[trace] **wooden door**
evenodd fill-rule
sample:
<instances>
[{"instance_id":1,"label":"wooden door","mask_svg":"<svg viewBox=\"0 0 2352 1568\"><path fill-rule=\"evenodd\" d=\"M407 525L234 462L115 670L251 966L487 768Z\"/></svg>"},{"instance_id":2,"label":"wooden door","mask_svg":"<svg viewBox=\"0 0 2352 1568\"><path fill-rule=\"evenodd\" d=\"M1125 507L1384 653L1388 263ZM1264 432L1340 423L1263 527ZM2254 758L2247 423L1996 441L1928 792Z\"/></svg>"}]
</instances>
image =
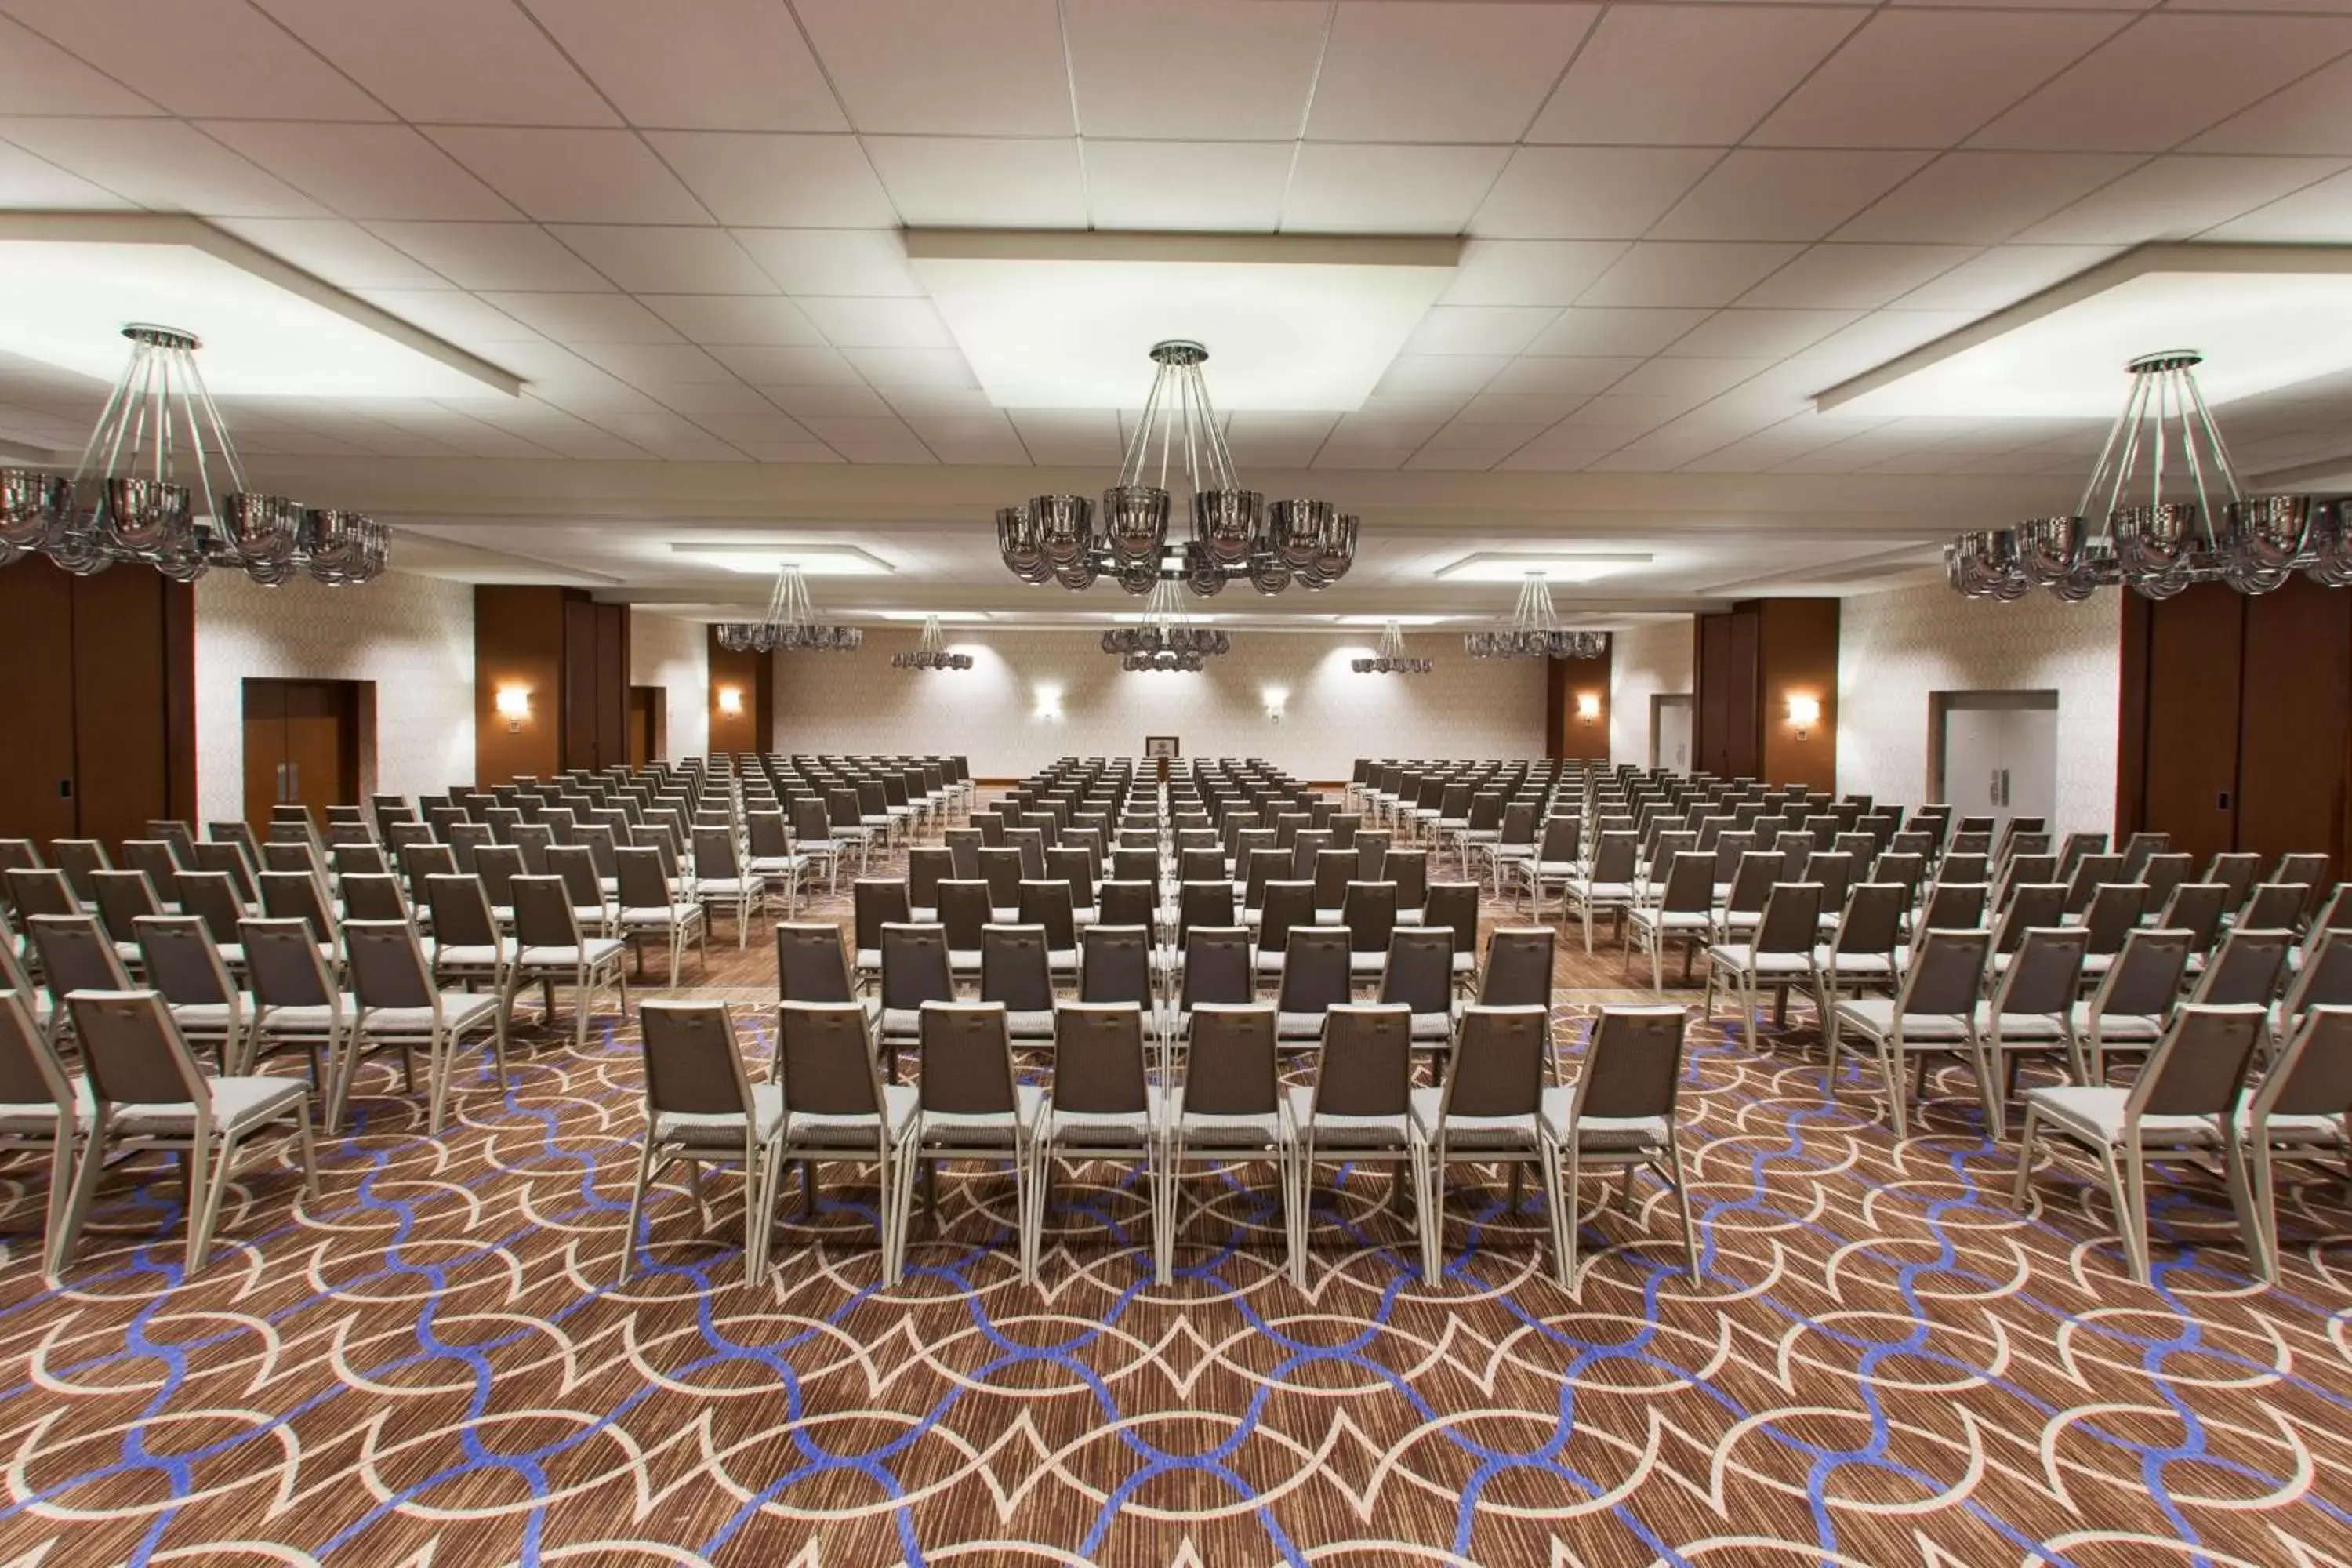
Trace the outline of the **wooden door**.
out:
<instances>
[{"instance_id":1,"label":"wooden door","mask_svg":"<svg viewBox=\"0 0 2352 1568\"><path fill-rule=\"evenodd\" d=\"M73 652L72 579L37 559L0 571L0 641L23 677L9 683L0 712L5 718L8 763L0 767L0 837L26 837L40 841L77 836L75 739L77 684L70 679Z\"/></svg>"},{"instance_id":2,"label":"wooden door","mask_svg":"<svg viewBox=\"0 0 2352 1568\"><path fill-rule=\"evenodd\" d=\"M275 804L302 804L321 822L327 806L358 802L359 702L356 686L352 682L247 679L244 690L246 813L250 823L266 824Z\"/></svg>"},{"instance_id":3,"label":"wooden door","mask_svg":"<svg viewBox=\"0 0 2352 1568\"><path fill-rule=\"evenodd\" d=\"M634 766L642 766L663 756L665 752L666 688L643 686L629 688L627 761Z\"/></svg>"}]
</instances>

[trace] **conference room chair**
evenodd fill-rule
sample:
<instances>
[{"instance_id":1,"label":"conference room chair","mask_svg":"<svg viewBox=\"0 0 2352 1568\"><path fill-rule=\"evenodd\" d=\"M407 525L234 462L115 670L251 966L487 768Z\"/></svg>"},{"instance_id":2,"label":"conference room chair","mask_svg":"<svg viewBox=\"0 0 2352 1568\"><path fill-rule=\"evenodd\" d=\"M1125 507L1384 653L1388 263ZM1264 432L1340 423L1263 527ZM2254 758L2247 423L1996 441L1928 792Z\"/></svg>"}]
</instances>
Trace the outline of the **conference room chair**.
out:
<instances>
[{"instance_id":1,"label":"conference room chair","mask_svg":"<svg viewBox=\"0 0 2352 1568\"><path fill-rule=\"evenodd\" d=\"M319 1197L308 1086L299 1079L243 1075L209 1076L202 1070L156 992L77 991L69 1004L90 1099L88 1146L79 1162L70 1199L55 1244L53 1269L60 1274L69 1260L109 1160L147 1151L176 1152L183 1160L186 1191L186 1259L183 1279L194 1277L206 1261L224 1196L240 1155L250 1152L258 1135L283 1127L299 1163L306 1196Z\"/></svg>"},{"instance_id":2,"label":"conference room chair","mask_svg":"<svg viewBox=\"0 0 2352 1568\"><path fill-rule=\"evenodd\" d=\"M2251 1267L2261 1272L2267 1255L2254 1201L2248 1189L2244 1151L2235 1124L2242 1091L2266 1025L2266 1009L2252 1004L2221 1006L2189 1004L2177 1008L2137 1080L2127 1088L2092 1083L2030 1089L2012 1193L2016 1205L2026 1207L2037 1147L2044 1137L2071 1143L2095 1159L2115 1211L2129 1274L2137 1284L2151 1284L2152 1262L2147 1187L2149 1162L2207 1163L2218 1154Z\"/></svg>"},{"instance_id":3,"label":"conference room chair","mask_svg":"<svg viewBox=\"0 0 2352 1568\"><path fill-rule=\"evenodd\" d=\"M492 994L503 999L510 994L511 968L517 949L513 938L501 932L487 889L477 876L436 872L424 879L424 903L431 914L436 938L432 957L436 984L456 981L469 988L478 983L487 983Z\"/></svg>"},{"instance_id":4,"label":"conference room chair","mask_svg":"<svg viewBox=\"0 0 2352 1568\"><path fill-rule=\"evenodd\" d=\"M1572 911L1581 921L1585 952L1592 952L1592 930L1595 914L1614 913L1622 923L1639 900L1634 878L1638 851L1638 837L1630 831L1603 832L1596 845L1591 861L1562 880L1563 920Z\"/></svg>"},{"instance_id":5,"label":"conference room chair","mask_svg":"<svg viewBox=\"0 0 2352 1568\"><path fill-rule=\"evenodd\" d=\"M2260 1243L2258 1269L2264 1283L2276 1283L2280 1256L2274 1164L2281 1158L2308 1162L2329 1156L2339 1163L2322 1171L2332 1183L2340 1173L2341 1163L2352 1151L2352 1006L2320 1004L2301 1014L2283 1050L2257 1088L2241 1099L2239 1135L2244 1146L2251 1199Z\"/></svg>"},{"instance_id":6,"label":"conference room chair","mask_svg":"<svg viewBox=\"0 0 2352 1568\"><path fill-rule=\"evenodd\" d=\"M2105 1085L2110 1078L2110 1058L2122 1054L2136 1055L2151 1050L2163 1037L2181 993L2190 951L2188 933L2158 929L2134 931L2090 998L2075 1003L2073 1019L2091 1085Z\"/></svg>"},{"instance_id":7,"label":"conference room chair","mask_svg":"<svg viewBox=\"0 0 2352 1568\"><path fill-rule=\"evenodd\" d=\"M644 1116L617 1276L618 1283L628 1283L639 1244L639 1226L646 1194L662 1173L676 1163L686 1165L690 1195L705 1233L710 1226L710 1212L701 1180L705 1165L740 1164L744 1185L744 1267L746 1282L756 1283L764 1276L774 1209L773 1184L782 1171L770 1153L784 1121L783 1091L778 1083L751 1083L726 1001L656 999L639 1004L644 1075Z\"/></svg>"},{"instance_id":8,"label":"conference room chair","mask_svg":"<svg viewBox=\"0 0 2352 1568\"><path fill-rule=\"evenodd\" d=\"M1157 1211L1161 1235L1158 1256L1169 1258L1183 1231L1184 1168L1194 1162L1220 1168L1217 1208L1233 1200L1234 1173L1226 1168L1244 1161L1272 1160L1277 1173L1275 1203L1282 1218L1286 1269L1295 1282L1304 1282L1303 1193L1297 1179L1298 1143L1290 1102L1280 1081L1275 1004L1203 1001L1183 1014L1190 1024L1181 1082L1168 1090L1161 1154L1165 1199ZM1195 1200L1195 1213L1213 1205ZM1244 1215L1237 1225L1254 1226L1254 1217Z\"/></svg>"},{"instance_id":9,"label":"conference room chair","mask_svg":"<svg viewBox=\"0 0 2352 1568\"><path fill-rule=\"evenodd\" d=\"M1145 1010L1131 1002L1081 1002L1061 1004L1055 1015L1052 1084L1036 1127L1027 1220L1028 1249L1033 1258L1042 1254L1044 1218L1049 1206L1054 1162L1118 1159L1141 1167L1152 1240L1154 1281L1167 1283L1168 1261L1160 1215L1164 1180L1160 1158L1163 1094L1150 1075L1145 1035Z\"/></svg>"},{"instance_id":10,"label":"conference room chair","mask_svg":"<svg viewBox=\"0 0 2352 1568\"><path fill-rule=\"evenodd\" d=\"M804 1213L815 1212L815 1173L821 1162L875 1163L877 1168L876 1214L883 1283L894 1286L901 1277L903 1255L897 1202L899 1165L907 1157L918 1119L919 1089L886 1081L869 1015L856 1002L787 1000L778 1003L774 1079L782 1092L782 1124L769 1149L772 1169L762 1184L772 1216L787 1162L799 1162L803 1174ZM765 1231L761 1237L763 1261L772 1244Z\"/></svg>"},{"instance_id":11,"label":"conference room chair","mask_svg":"<svg viewBox=\"0 0 2352 1568\"><path fill-rule=\"evenodd\" d=\"M1877 1059L1887 1100L1889 1124L1898 1141L1908 1134L1906 1080L1916 1068L1924 1092L1926 1059L1936 1057L1961 1057L1987 1080L1978 1029L1979 1007L1991 936L1987 931L1938 930L1928 930L1909 961L1901 987L1893 998L1847 996L1836 1004L1837 1029L1830 1035L1827 1084L1834 1093L1843 1034L1849 1029L1870 1044Z\"/></svg>"},{"instance_id":12,"label":"conference room chair","mask_svg":"<svg viewBox=\"0 0 2352 1568\"><path fill-rule=\"evenodd\" d=\"M1329 1011L1350 1003L1352 993L1351 932L1346 929L1297 924L1289 930L1277 981L1276 1006L1278 1040L1286 1046L1307 1046L1321 1042Z\"/></svg>"},{"instance_id":13,"label":"conference room chair","mask_svg":"<svg viewBox=\"0 0 2352 1568\"><path fill-rule=\"evenodd\" d=\"M488 1030L500 1091L507 1088L506 1011L497 994L440 989L416 931L405 921L350 921L343 927L355 1010L349 1048L344 1052L328 1107L327 1125L331 1133L341 1124L362 1055L370 1049L399 1049L404 1082L414 1090L414 1055L421 1046L425 1058L429 1133L438 1135L445 1121L456 1053L467 1033Z\"/></svg>"},{"instance_id":14,"label":"conference room chair","mask_svg":"<svg viewBox=\"0 0 2352 1568\"><path fill-rule=\"evenodd\" d=\"M929 1002L920 1006L919 1100L914 1126L896 1167L899 1271L903 1271L918 1173L926 1176L927 1208L936 1219L935 1178L939 1163L955 1161L1010 1162L1013 1186L1013 1231L1019 1276L1024 1285L1036 1283L1035 1237L1030 1226L1034 1147L1045 1099L1042 1087L1018 1082L1006 1009L1001 1002Z\"/></svg>"},{"instance_id":15,"label":"conference room chair","mask_svg":"<svg viewBox=\"0 0 2352 1568\"><path fill-rule=\"evenodd\" d=\"M216 1047L223 1073L236 1073L246 1068L247 1034L253 1010L251 999L237 988L204 921L193 915L142 917L135 928L147 983L162 995L184 1037L192 1043Z\"/></svg>"},{"instance_id":16,"label":"conference room chair","mask_svg":"<svg viewBox=\"0 0 2352 1568\"><path fill-rule=\"evenodd\" d=\"M74 1016L67 1003L73 994L80 990L127 991L133 987L118 951L94 915L76 914L37 914L26 921L26 933L49 999L51 1037L54 1043L73 1029Z\"/></svg>"},{"instance_id":17,"label":"conference room chair","mask_svg":"<svg viewBox=\"0 0 2352 1568\"><path fill-rule=\"evenodd\" d=\"M644 973L643 940L650 936L667 946L669 986L678 985L682 956L687 945L694 945L703 967L708 970L709 910L703 900L678 898L657 849L635 846L614 850L616 891L611 931L635 951L638 975Z\"/></svg>"},{"instance_id":18,"label":"conference room chair","mask_svg":"<svg viewBox=\"0 0 2352 1568\"><path fill-rule=\"evenodd\" d=\"M1076 913L1067 882L1055 878L1024 879L1020 885L1015 913L1016 924L1039 928L1044 935L1048 972L1058 984L1076 981L1079 966Z\"/></svg>"},{"instance_id":19,"label":"conference room chair","mask_svg":"<svg viewBox=\"0 0 2352 1568\"><path fill-rule=\"evenodd\" d=\"M595 993L609 988L614 993L620 1022L626 1023L627 988L624 943L615 938L588 936L580 929L568 889L559 877L525 875L512 879L518 950L509 972L508 1001L535 981L541 988L543 1023L553 1023L555 986L562 984L570 988L573 1015L575 1049L585 1050L589 1011Z\"/></svg>"},{"instance_id":20,"label":"conference room chair","mask_svg":"<svg viewBox=\"0 0 2352 1568\"><path fill-rule=\"evenodd\" d=\"M2305 1012L2317 1005L2352 1006L2352 933L2321 930L2308 945L2276 1011L2273 1033L2282 1040L2293 1035Z\"/></svg>"},{"instance_id":21,"label":"conference room chair","mask_svg":"<svg viewBox=\"0 0 2352 1568\"><path fill-rule=\"evenodd\" d=\"M1713 1017L1713 999L1719 981L1733 987L1740 1005L1740 1030L1743 1043L1751 1043L1762 990L1769 985L1775 994L1774 1026L1784 1021L1788 992L1797 986L1819 993L1820 982L1814 967L1822 891L1816 883L1779 883L1770 889L1755 928L1742 940L1717 941L1706 949L1709 964L1703 1016Z\"/></svg>"},{"instance_id":22,"label":"conference room chair","mask_svg":"<svg viewBox=\"0 0 2352 1568\"><path fill-rule=\"evenodd\" d=\"M919 1045L921 1009L929 1002L955 1000L954 978L946 931L941 925L886 922L879 934L878 973L880 1006L877 1026L877 1044L886 1059L886 1075L895 1080L898 1051L903 1047Z\"/></svg>"},{"instance_id":23,"label":"conference room chair","mask_svg":"<svg viewBox=\"0 0 2352 1568\"><path fill-rule=\"evenodd\" d=\"M1432 1226L1427 1143L1412 1114L1411 1014L1403 1004L1350 1004L1333 1006L1326 1015L1321 1047L1315 1055L1310 1083L1289 1087L1287 1098L1297 1141L1295 1178L1299 1187L1299 1227L1306 1234L1311 1226L1311 1195L1318 1151L1342 1164L1341 1179L1366 1163L1392 1164L1398 1172L1397 1197L1411 1197L1411 1220L1425 1251ZM1307 1236L1302 1233L1297 1283L1304 1288Z\"/></svg>"},{"instance_id":24,"label":"conference room chair","mask_svg":"<svg viewBox=\"0 0 2352 1568\"><path fill-rule=\"evenodd\" d=\"M1546 1089L1544 1098L1546 1127L1560 1158L1559 1235L1565 1239L1563 1269L1571 1299L1580 1299L1579 1183L1588 1169L1622 1174L1624 1206L1630 1211L1633 1177L1644 1167L1667 1185L1676 1205L1687 1279L1696 1286L1701 1279L1679 1140L1679 1098L1687 1016L1683 1006L1605 1005L1591 1029L1576 1079L1567 1087Z\"/></svg>"},{"instance_id":25,"label":"conference room chair","mask_svg":"<svg viewBox=\"0 0 2352 1568\"><path fill-rule=\"evenodd\" d=\"M1560 1160L1544 1112L1549 1034L1549 1010L1541 1005L1490 1006L1472 1004L1463 1011L1452 1072L1439 1085L1411 1089L1412 1118L1429 1153L1429 1218L1422 1232L1423 1279L1433 1284L1441 1281L1446 1165L1455 1160L1481 1165L1496 1163L1509 1165L1508 1213L1518 1213L1523 1170L1529 1163L1537 1165L1544 1189L1556 1280L1570 1286Z\"/></svg>"},{"instance_id":26,"label":"conference room chair","mask_svg":"<svg viewBox=\"0 0 2352 1568\"><path fill-rule=\"evenodd\" d=\"M1055 1037L1054 1012L1055 1005L1045 929L1036 925L992 923L982 928L979 1000L999 1004L1004 1010L1006 1031L1014 1047L1034 1047L1051 1044Z\"/></svg>"},{"instance_id":27,"label":"conference room chair","mask_svg":"<svg viewBox=\"0 0 2352 1568\"><path fill-rule=\"evenodd\" d=\"M0 1119L0 1152L47 1158L49 1176L41 1252L41 1268L44 1279L54 1284L61 1266L59 1251L72 1194L76 1162L88 1121L79 1093L24 990L0 990L0 1103L7 1106L7 1114Z\"/></svg>"}]
</instances>

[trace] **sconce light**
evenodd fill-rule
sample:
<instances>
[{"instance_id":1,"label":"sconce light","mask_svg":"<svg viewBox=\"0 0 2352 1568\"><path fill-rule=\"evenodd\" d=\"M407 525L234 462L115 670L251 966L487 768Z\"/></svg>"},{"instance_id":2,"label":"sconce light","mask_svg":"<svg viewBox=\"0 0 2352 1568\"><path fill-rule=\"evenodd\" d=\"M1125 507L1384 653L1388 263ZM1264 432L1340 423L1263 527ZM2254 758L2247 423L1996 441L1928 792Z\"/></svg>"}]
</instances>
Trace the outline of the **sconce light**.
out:
<instances>
[{"instance_id":1,"label":"sconce light","mask_svg":"<svg viewBox=\"0 0 2352 1568\"><path fill-rule=\"evenodd\" d=\"M1034 716L1041 721L1051 723L1061 721L1061 689L1057 686L1041 684L1035 688L1036 703Z\"/></svg>"},{"instance_id":2,"label":"sconce light","mask_svg":"<svg viewBox=\"0 0 2352 1568\"><path fill-rule=\"evenodd\" d=\"M1577 695L1577 712L1581 721L1590 727L1596 722L1601 711L1601 699L1597 693L1583 692Z\"/></svg>"},{"instance_id":3,"label":"sconce light","mask_svg":"<svg viewBox=\"0 0 2352 1568\"><path fill-rule=\"evenodd\" d=\"M521 721L530 712L530 689L515 686L499 688L495 695L495 710L507 720L509 733L519 732Z\"/></svg>"},{"instance_id":4,"label":"sconce light","mask_svg":"<svg viewBox=\"0 0 2352 1568\"><path fill-rule=\"evenodd\" d=\"M728 686L718 689L717 697L719 709L724 714L731 716L740 714L742 710L742 692L739 687Z\"/></svg>"},{"instance_id":5,"label":"sconce light","mask_svg":"<svg viewBox=\"0 0 2352 1568\"><path fill-rule=\"evenodd\" d=\"M1262 689L1265 714L1269 723L1278 725L1282 722L1287 694L1286 689L1278 687L1268 687Z\"/></svg>"},{"instance_id":6,"label":"sconce light","mask_svg":"<svg viewBox=\"0 0 2352 1568\"><path fill-rule=\"evenodd\" d=\"M1822 712L1820 700L1810 696L1791 695L1787 700L1788 718L1799 739L1806 739L1809 730L1819 722Z\"/></svg>"}]
</instances>

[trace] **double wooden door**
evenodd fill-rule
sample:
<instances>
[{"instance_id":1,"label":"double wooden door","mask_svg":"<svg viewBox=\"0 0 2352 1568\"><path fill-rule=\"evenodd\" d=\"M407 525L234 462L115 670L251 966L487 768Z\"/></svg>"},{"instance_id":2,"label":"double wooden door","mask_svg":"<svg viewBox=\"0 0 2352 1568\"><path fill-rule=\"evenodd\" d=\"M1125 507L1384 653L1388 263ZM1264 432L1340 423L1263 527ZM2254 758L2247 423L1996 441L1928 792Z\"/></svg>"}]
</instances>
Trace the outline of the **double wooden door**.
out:
<instances>
[{"instance_id":1,"label":"double wooden door","mask_svg":"<svg viewBox=\"0 0 2352 1568\"><path fill-rule=\"evenodd\" d=\"M253 824L266 824L275 805L299 804L308 807L315 820L323 820L326 805L359 802L360 690L356 682L247 679L244 683L245 796L247 819Z\"/></svg>"}]
</instances>

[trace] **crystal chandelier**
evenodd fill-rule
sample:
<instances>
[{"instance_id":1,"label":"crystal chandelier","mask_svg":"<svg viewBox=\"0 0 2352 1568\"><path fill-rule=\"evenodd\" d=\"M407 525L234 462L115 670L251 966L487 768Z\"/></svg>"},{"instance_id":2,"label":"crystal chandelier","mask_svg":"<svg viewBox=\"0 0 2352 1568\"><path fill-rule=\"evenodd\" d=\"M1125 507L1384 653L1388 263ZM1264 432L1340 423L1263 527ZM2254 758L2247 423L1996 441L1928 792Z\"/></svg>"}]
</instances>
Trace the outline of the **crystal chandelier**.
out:
<instances>
[{"instance_id":1,"label":"crystal chandelier","mask_svg":"<svg viewBox=\"0 0 2352 1568\"><path fill-rule=\"evenodd\" d=\"M1208 353L1199 342L1171 340L1151 348L1155 377L1115 486L1104 492L1099 530L1088 498L1078 495L1040 496L996 513L998 543L1005 566L1024 582L1085 590L1107 574L1132 595L1150 595L1159 583L1178 582L1203 598L1220 593L1230 577L1245 577L1261 594L1278 594L1292 583L1318 590L1343 577L1355 560L1360 521L1323 500L1265 500L1241 484L1201 370ZM1180 470L1192 522L1189 540L1170 541L1171 468Z\"/></svg>"},{"instance_id":2,"label":"crystal chandelier","mask_svg":"<svg viewBox=\"0 0 2352 1568\"><path fill-rule=\"evenodd\" d=\"M1609 650L1609 636L1606 632L1565 630L1559 627L1546 577L1533 572L1525 576L1508 627L1502 630L1465 634L1465 650L1473 657L1483 658L1598 658Z\"/></svg>"},{"instance_id":3,"label":"crystal chandelier","mask_svg":"<svg viewBox=\"0 0 2352 1568\"><path fill-rule=\"evenodd\" d=\"M2221 582L2248 595L2273 592L2297 569L2326 587L2352 586L2352 527L2342 504L2315 506L2308 495L2245 496L2194 374L2201 355L2179 350L2132 360L2129 392L2073 515L2027 519L2009 530L1960 533L1944 549L1948 579L1963 595L2012 602L2039 586L2069 602L2081 602L2101 587L2121 584L2151 599L2170 598L2195 582ZM2166 469L2177 463L2186 470L2189 497L2165 497Z\"/></svg>"},{"instance_id":4,"label":"crystal chandelier","mask_svg":"<svg viewBox=\"0 0 2352 1568\"><path fill-rule=\"evenodd\" d=\"M926 616L918 647L914 650L899 652L892 656L891 663L894 668L919 670L960 670L971 668L975 660L968 654L950 652L946 647L942 626L939 616Z\"/></svg>"},{"instance_id":5,"label":"crystal chandelier","mask_svg":"<svg viewBox=\"0 0 2352 1568\"><path fill-rule=\"evenodd\" d=\"M1351 666L1356 673L1425 675L1432 672L1434 664L1427 658L1407 657L1399 622L1391 619L1387 621L1375 657L1353 658Z\"/></svg>"},{"instance_id":6,"label":"crystal chandelier","mask_svg":"<svg viewBox=\"0 0 2352 1568\"><path fill-rule=\"evenodd\" d=\"M719 623L715 631L720 647L730 651L765 653L772 650L855 651L862 642L862 631L855 626L821 623L799 564L788 562L780 566L764 617L757 623Z\"/></svg>"},{"instance_id":7,"label":"crystal chandelier","mask_svg":"<svg viewBox=\"0 0 2352 1568\"><path fill-rule=\"evenodd\" d=\"M0 469L0 567L37 551L73 575L92 575L121 561L146 563L175 581L192 582L215 566L242 570L257 583L276 586L299 575L333 586L368 582L383 571L388 560L387 532L375 520L355 512L309 508L286 497L249 492L234 445L194 361L200 340L174 328L134 323L121 329L133 346L71 477L23 468ZM176 447L192 453L197 483L193 489L174 479ZM230 489L214 496L207 450L221 461Z\"/></svg>"},{"instance_id":8,"label":"crystal chandelier","mask_svg":"<svg viewBox=\"0 0 2352 1568\"><path fill-rule=\"evenodd\" d=\"M1163 579L1154 584L1139 624L1104 632L1099 645L1105 653L1121 656L1123 671L1197 672L1204 668L1206 658L1223 656L1231 650L1231 637L1223 630L1193 626L1174 579Z\"/></svg>"}]
</instances>

